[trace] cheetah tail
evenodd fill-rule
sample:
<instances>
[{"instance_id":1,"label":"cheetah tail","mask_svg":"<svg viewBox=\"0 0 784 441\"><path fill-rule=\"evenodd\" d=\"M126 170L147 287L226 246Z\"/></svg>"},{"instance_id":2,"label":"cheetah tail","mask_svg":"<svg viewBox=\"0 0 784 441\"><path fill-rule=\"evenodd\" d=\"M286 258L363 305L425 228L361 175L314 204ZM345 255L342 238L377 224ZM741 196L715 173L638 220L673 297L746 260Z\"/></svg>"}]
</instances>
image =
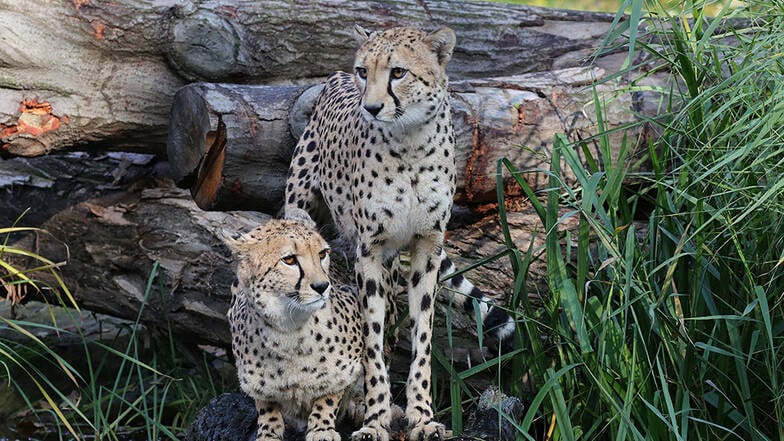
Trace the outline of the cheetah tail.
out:
<instances>
[{"instance_id":1,"label":"cheetah tail","mask_svg":"<svg viewBox=\"0 0 784 441\"><path fill-rule=\"evenodd\" d=\"M490 337L491 341L499 343L503 353L510 352L513 348L515 325L513 318L502 308L496 305L493 299L486 296L484 292L462 275L457 275L445 280L442 279L458 270L450 258L442 251L439 272L439 279L444 287L447 294L452 296L452 304L462 308L467 313L474 317L474 299L478 300L478 306L482 322L482 328L486 336Z\"/></svg>"}]
</instances>

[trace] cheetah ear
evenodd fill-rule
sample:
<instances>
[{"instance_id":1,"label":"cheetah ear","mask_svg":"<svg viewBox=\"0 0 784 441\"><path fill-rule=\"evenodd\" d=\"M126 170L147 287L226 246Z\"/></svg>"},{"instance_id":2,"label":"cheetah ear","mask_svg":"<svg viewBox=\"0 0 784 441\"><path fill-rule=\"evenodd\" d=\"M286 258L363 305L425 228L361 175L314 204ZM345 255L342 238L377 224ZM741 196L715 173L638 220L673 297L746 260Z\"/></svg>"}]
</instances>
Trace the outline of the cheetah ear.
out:
<instances>
[{"instance_id":1,"label":"cheetah ear","mask_svg":"<svg viewBox=\"0 0 784 441\"><path fill-rule=\"evenodd\" d=\"M247 245L249 238L247 234L231 234L226 231L219 232L219 235L224 243L232 252L236 256L242 255L247 247Z\"/></svg>"},{"instance_id":2,"label":"cheetah ear","mask_svg":"<svg viewBox=\"0 0 784 441\"><path fill-rule=\"evenodd\" d=\"M456 42L456 37L455 33L451 28L443 27L427 35L424 40L426 44L428 44L436 55L439 63L443 68L450 61Z\"/></svg>"},{"instance_id":3,"label":"cheetah ear","mask_svg":"<svg viewBox=\"0 0 784 441\"><path fill-rule=\"evenodd\" d=\"M216 231L216 235L231 251L234 256L238 257L244 254L254 243L258 243L258 239L254 239L252 235L253 230L248 231L244 231L237 229L221 228Z\"/></svg>"},{"instance_id":4,"label":"cheetah ear","mask_svg":"<svg viewBox=\"0 0 784 441\"><path fill-rule=\"evenodd\" d=\"M290 208L285 211L284 219L289 220L297 221L302 223L312 228L316 228L316 224L310 216L305 210L298 208Z\"/></svg>"},{"instance_id":5,"label":"cheetah ear","mask_svg":"<svg viewBox=\"0 0 784 441\"><path fill-rule=\"evenodd\" d=\"M372 32L368 30L357 24L355 24L353 32L356 42L361 45L363 43L369 38Z\"/></svg>"}]
</instances>

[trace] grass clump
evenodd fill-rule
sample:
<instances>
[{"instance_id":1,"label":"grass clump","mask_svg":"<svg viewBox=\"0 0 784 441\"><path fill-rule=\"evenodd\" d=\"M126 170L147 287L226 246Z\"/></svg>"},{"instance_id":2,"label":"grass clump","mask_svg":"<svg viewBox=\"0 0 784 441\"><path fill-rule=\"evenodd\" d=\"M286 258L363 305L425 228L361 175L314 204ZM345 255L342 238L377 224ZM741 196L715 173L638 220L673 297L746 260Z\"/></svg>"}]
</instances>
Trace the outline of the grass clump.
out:
<instances>
[{"instance_id":1,"label":"grass clump","mask_svg":"<svg viewBox=\"0 0 784 441\"><path fill-rule=\"evenodd\" d=\"M506 160L499 161L499 175L511 174L529 197L542 223L546 244L539 249L518 250L507 234L508 251L517 275L512 307L520 306L518 350L502 368L512 370L511 390L527 374L536 388L534 395L516 390L529 404L522 421L517 421L518 439L751 440L784 440L784 389L781 376L784 350L784 136L784 62L784 4L748 2L745 8L724 8L715 20L704 16L705 2L693 1L674 17L664 6L647 23L650 35L628 32L648 16L641 13L618 22L616 35L631 39L628 69L639 72L633 61L644 59L648 72L670 72L672 87L660 90L664 112L643 122L655 126L662 135L647 146L648 173L629 172L630 139L613 146L601 119L602 97L594 97L601 133L594 139L576 142L556 136L548 189L537 195L521 177L523 173ZM546 260L549 291L540 308L527 304L524 277L528 265L540 252ZM569 186L562 179L561 160L578 180ZM620 10L643 11L642 1L628 0ZM506 226L503 194L499 189L501 222ZM576 229L562 227L567 220L576 220Z\"/></svg>"},{"instance_id":2,"label":"grass clump","mask_svg":"<svg viewBox=\"0 0 784 441\"><path fill-rule=\"evenodd\" d=\"M14 227L0 230L7 237L0 249L0 266L5 270L0 278L7 297L0 301L17 302L32 291L47 291L45 298L57 298L61 304L48 307L51 325L0 316L0 380L13 387L29 410L18 415L22 426L33 429L28 435L37 439L86 439L109 440L144 439L154 440L181 439L198 410L225 387L215 377L208 353L203 353L203 366L183 358L184 347L175 345L172 333L164 329L145 328L140 321L148 298L158 289L164 290L156 262L149 278L140 310L135 322L113 321L111 326L117 328L112 337L86 335L81 328L82 317L73 298L57 273L59 265L26 250L9 245L9 236L14 233L42 232L35 229ZM22 256L36 263L26 268L11 264L19 259L6 259L7 256ZM55 287L35 278L42 272L47 272L46 280L56 280ZM41 332L53 337L38 337Z\"/></svg>"},{"instance_id":3,"label":"grass clump","mask_svg":"<svg viewBox=\"0 0 784 441\"><path fill-rule=\"evenodd\" d=\"M42 364L49 366L76 385L80 379L79 374L68 361L53 350L43 341L30 332L27 325L34 328L39 326L35 324L29 324L0 316L0 331L7 331L23 339L26 343L21 343L16 339L0 337L0 379L20 390L21 386L19 378L11 373L21 373L25 380L30 381L49 407L52 414L63 423L64 428L75 437L76 432L58 405L59 399L63 397L58 388L54 386ZM0 228L0 235L4 236L0 248L0 287L5 293L5 301L14 302L21 301L29 291L45 291L52 294L63 304L67 304L79 310L74 298L59 276L58 269L61 265L33 252L9 245L11 235L21 233L40 233L39 229L16 226L22 214L12 227ZM16 261L8 257L25 258L32 262L31 266L23 268L12 262ZM54 281L54 285L38 279L38 275L43 273L49 275ZM32 409L33 403L26 398L27 405ZM42 359L45 363L35 363L35 359ZM52 314L52 322L56 324L56 320Z\"/></svg>"}]
</instances>

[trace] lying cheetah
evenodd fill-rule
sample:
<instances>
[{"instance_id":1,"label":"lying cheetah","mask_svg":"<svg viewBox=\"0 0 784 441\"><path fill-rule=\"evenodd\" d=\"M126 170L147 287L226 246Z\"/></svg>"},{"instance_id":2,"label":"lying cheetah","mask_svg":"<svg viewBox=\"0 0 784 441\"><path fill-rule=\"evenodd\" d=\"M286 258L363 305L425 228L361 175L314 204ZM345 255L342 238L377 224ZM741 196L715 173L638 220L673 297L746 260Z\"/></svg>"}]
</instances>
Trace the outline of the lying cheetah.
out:
<instances>
[{"instance_id":1,"label":"lying cheetah","mask_svg":"<svg viewBox=\"0 0 784 441\"><path fill-rule=\"evenodd\" d=\"M335 420L344 391L361 386L363 367L361 361L363 344L360 309L356 292L350 288L333 289L327 274L330 261L328 245L313 227L294 220L272 220L230 243L237 257L237 280L232 288L234 300L228 314L241 390L255 400L258 413L258 441L282 440L284 431L283 414L287 418L307 420L307 441L338 441L342 438L335 429Z\"/></svg>"},{"instance_id":2,"label":"lying cheetah","mask_svg":"<svg viewBox=\"0 0 784 441\"><path fill-rule=\"evenodd\" d=\"M295 149L287 183L285 211L303 209L313 214L318 213L318 203L323 197L339 233L356 244L356 278L363 310L363 319L366 415L363 428L353 434L352 439L363 441L389 440L390 388L382 353L385 322L385 301L401 290L407 290L411 320L412 360L406 387L406 414L412 441L444 438L444 426L435 421L431 404L430 359L435 291L440 271L442 275L455 270L443 251L444 234L450 214L456 182L454 140L445 69L451 57L456 38L452 29L442 28L430 33L406 27L371 33L357 26L355 33L360 46L356 54L354 74L337 72L328 79L308 124ZM454 299L473 309L471 297L480 300L485 329L495 328L496 335L502 339L511 335L513 324L504 310L487 306L483 293L462 277L451 279L451 285L468 295ZM401 250L410 251L410 269L405 279L397 276L399 269L398 256Z\"/></svg>"}]
</instances>

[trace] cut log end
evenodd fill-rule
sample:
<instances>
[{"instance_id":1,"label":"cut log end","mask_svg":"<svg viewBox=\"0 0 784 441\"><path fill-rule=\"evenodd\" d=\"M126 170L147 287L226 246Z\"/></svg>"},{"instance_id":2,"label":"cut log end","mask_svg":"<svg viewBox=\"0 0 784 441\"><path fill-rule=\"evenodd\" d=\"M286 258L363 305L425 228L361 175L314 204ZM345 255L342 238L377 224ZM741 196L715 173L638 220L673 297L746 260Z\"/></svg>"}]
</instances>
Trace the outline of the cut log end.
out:
<instances>
[{"instance_id":1,"label":"cut log end","mask_svg":"<svg viewBox=\"0 0 784 441\"><path fill-rule=\"evenodd\" d=\"M192 87L186 86L177 91L174 97L170 117L167 144L167 154L170 160L172 178L177 185L182 188L189 188L196 183L196 176L206 150L206 146L211 144L208 139L208 135L211 131L209 115L205 101L201 93Z\"/></svg>"},{"instance_id":2,"label":"cut log end","mask_svg":"<svg viewBox=\"0 0 784 441\"><path fill-rule=\"evenodd\" d=\"M168 55L172 65L180 75L189 80L208 80L219 81L235 75L242 70L235 56L243 45L231 19L226 18L220 11L198 10L193 13L178 18L171 28L171 50Z\"/></svg>"},{"instance_id":3,"label":"cut log end","mask_svg":"<svg viewBox=\"0 0 784 441\"><path fill-rule=\"evenodd\" d=\"M205 137L205 145L209 146L205 155L200 163L194 185L191 186L191 193L197 205L204 210L214 210L216 205L215 202L223 180L223 169L226 157L226 145L227 141L226 132L226 127L221 118L219 118L217 130L208 132Z\"/></svg>"},{"instance_id":4,"label":"cut log end","mask_svg":"<svg viewBox=\"0 0 784 441\"><path fill-rule=\"evenodd\" d=\"M176 94L172 105L167 148L172 177L179 187L190 189L198 206L203 210L222 211L244 209L256 210L275 215L282 205L287 169L296 140L289 126L292 115L291 109L308 87L302 86L252 86L206 83L194 83L184 87ZM302 111L308 114L307 103L301 103ZM299 119L307 120L303 114Z\"/></svg>"}]
</instances>

